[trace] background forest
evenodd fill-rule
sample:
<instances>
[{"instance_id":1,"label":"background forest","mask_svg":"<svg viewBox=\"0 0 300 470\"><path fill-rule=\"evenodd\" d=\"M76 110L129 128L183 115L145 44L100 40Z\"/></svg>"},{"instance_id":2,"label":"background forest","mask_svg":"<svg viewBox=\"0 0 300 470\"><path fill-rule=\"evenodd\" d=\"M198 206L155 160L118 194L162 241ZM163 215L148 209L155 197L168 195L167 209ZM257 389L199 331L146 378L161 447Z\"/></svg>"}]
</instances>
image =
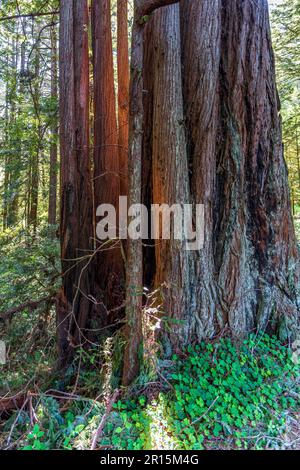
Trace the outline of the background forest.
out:
<instances>
[{"instance_id":1,"label":"background forest","mask_svg":"<svg viewBox=\"0 0 300 470\"><path fill-rule=\"evenodd\" d=\"M77 347L74 355L62 374L56 364L62 359L57 353L56 310L56 295L61 286L60 221L60 159L59 136L59 0L0 0L0 338L6 342L7 362L0 366L0 448L5 449L148 449L293 449L299 447L299 366L288 343L258 331L236 342L226 332L209 341L196 342L166 357L160 354L162 348L156 334L162 325L157 306L150 293L147 299L146 331L144 341L144 363L137 378L128 389L120 385L124 338L116 323L124 324L124 318L118 318L111 328L94 321L93 328L100 331L101 342L91 340L88 347ZM283 0L271 3L272 42L275 54L278 92L280 96L283 139L296 236L300 242L300 0ZM112 51L117 112L120 126L124 119L118 88L122 84L118 69L118 2L111 0ZM129 40L133 19L133 4L129 1L127 23ZM90 67L90 105L93 110L94 83ZM167 335L181 320L165 324ZM92 64L92 34L89 32L89 59ZM93 147L96 138L91 121L90 138ZM109 305L113 313L116 304Z\"/></svg>"}]
</instances>

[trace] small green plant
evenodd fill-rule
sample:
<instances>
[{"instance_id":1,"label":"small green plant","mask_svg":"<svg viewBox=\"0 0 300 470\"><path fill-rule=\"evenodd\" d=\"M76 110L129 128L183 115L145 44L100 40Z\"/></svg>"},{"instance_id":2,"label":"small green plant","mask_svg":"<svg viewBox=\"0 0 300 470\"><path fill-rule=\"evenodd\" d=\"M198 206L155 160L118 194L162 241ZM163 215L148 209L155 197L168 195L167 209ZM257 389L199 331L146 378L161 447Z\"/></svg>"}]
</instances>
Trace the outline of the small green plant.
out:
<instances>
[{"instance_id":1,"label":"small green plant","mask_svg":"<svg viewBox=\"0 0 300 470\"><path fill-rule=\"evenodd\" d=\"M47 450L47 446L42 440L45 434L44 431L40 430L39 424L35 424L31 432L28 434L27 439L29 443L29 444L23 447L23 450Z\"/></svg>"}]
</instances>

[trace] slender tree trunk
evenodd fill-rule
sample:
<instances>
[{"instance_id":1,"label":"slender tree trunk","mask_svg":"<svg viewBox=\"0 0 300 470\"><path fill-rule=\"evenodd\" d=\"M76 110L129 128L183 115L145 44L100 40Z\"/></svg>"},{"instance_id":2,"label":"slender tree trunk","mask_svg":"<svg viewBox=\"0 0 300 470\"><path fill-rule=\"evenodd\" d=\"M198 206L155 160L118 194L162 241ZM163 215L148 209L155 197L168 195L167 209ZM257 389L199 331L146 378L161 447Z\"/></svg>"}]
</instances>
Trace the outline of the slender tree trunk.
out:
<instances>
[{"instance_id":1,"label":"slender tree trunk","mask_svg":"<svg viewBox=\"0 0 300 470\"><path fill-rule=\"evenodd\" d=\"M6 175L7 179L7 201L6 199L7 207L6 222L8 227L15 225L17 221L18 207L18 182L20 174L20 169L19 162L16 162L13 157L13 152L20 153L19 144L16 137L18 112L17 105L18 79L18 62L19 48L18 25L14 25L14 31L15 35L12 44L12 51L13 55L12 64L12 75L11 84L9 92L9 110L10 108L9 123L10 128L8 131L8 135L9 141L8 145L10 152L6 160L7 165L6 168L8 174Z\"/></svg>"},{"instance_id":2,"label":"slender tree trunk","mask_svg":"<svg viewBox=\"0 0 300 470\"><path fill-rule=\"evenodd\" d=\"M298 126L298 122L296 122L296 158L297 162L298 180L298 186L300 190L300 152L299 143Z\"/></svg>"},{"instance_id":3,"label":"slender tree trunk","mask_svg":"<svg viewBox=\"0 0 300 470\"><path fill-rule=\"evenodd\" d=\"M102 204L112 204L117 210L120 192L119 157L114 78L111 27L111 15L110 0L92 0L92 29L94 92L94 190L95 208ZM96 259L97 281L100 287L101 299L108 310L119 306L123 302L121 289L123 270L120 245L116 239L103 247Z\"/></svg>"},{"instance_id":4,"label":"slender tree trunk","mask_svg":"<svg viewBox=\"0 0 300 470\"><path fill-rule=\"evenodd\" d=\"M117 7L117 18L118 22L117 27L117 47L118 69L118 135L119 157L120 187L120 194L126 196L128 191L128 147L129 101L129 63L128 40L128 7L127 0L118 0Z\"/></svg>"},{"instance_id":5,"label":"slender tree trunk","mask_svg":"<svg viewBox=\"0 0 300 470\"><path fill-rule=\"evenodd\" d=\"M57 304L58 341L60 357L60 366L66 365L72 357L72 346L86 343L86 330L93 305L88 296L94 294L93 277L91 267L91 256L93 229L92 196L89 151L89 68L88 45L88 6L86 0L62 0L60 12L60 133L61 159L61 254L63 274L63 284Z\"/></svg>"},{"instance_id":6,"label":"slender tree trunk","mask_svg":"<svg viewBox=\"0 0 300 470\"><path fill-rule=\"evenodd\" d=\"M153 65L154 80L153 101L152 184L153 191L152 202L156 204L180 205L181 211L184 204L188 204L190 196L189 189L188 166L184 125L184 118L181 69L180 11L179 3L156 11L151 22L153 26L153 34L152 38L154 50ZM180 240L175 238L176 225L173 219L171 225L170 240L161 240L155 244L155 262L156 268L154 282L154 288L161 288L162 300L165 315L176 320L183 320L186 315L189 304L189 273L190 253L186 248L186 239ZM182 327L174 322L172 329L171 341L174 345L182 343ZM174 218L178 215L181 219L181 213L177 214L174 208Z\"/></svg>"},{"instance_id":7,"label":"slender tree trunk","mask_svg":"<svg viewBox=\"0 0 300 470\"><path fill-rule=\"evenodd\" d=\"M50 162L49 194L48 221L49 225L56 225L57 199L57 144L58 130L57 119L55 116L53 124L51 128ZM51 96L53 103L57 103L58 93L58 85L57 62L57 37L56 28L54 25L51 30Z\"/></svg>"},{"instance_id":8,"label":"slender tree trunk","mask_svg":"<svg viewBox=\"0 0 300 470\"><path fill-rule=\"evenodd\" d=\"M40 105L40 85L39 78L40 70L39 41L35 45L34 72L34 79L33 86L31 86L31 94L35 115L36 123L36 140L31 158L31 177L30 200L29 221L29 225L33 227L33 232L36 233L37 226L38 208L39 186L39 164L42 141L42 126L40 112L41 114ZM34 31L39 35L39 30L38 25L35 25Z\"/></svg>"}]
</instances>

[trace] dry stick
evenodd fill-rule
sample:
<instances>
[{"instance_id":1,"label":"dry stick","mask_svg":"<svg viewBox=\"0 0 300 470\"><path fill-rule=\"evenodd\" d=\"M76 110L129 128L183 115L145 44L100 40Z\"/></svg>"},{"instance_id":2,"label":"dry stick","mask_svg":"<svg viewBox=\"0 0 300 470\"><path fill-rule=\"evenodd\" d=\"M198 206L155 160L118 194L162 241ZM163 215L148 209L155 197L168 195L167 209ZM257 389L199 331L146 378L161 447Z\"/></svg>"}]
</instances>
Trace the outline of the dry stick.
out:
<instances>
[{"instance_id":1,"label":"dry stick","mask_svg":"<svg viewBox=\"0 0 300 470\"><path fill-rule=\"evenodd\" d=\"M17 307L14 307L10 309L5 312L0 312L0 319L5 320L12 316L16 313L20 312L28 308L31 312L32 311L38 308L40 304L51 301L55 302L54 301L54 296L57 294L54 294L47 297L40 299L36 301L29 301L25 302Z\"/></svg>"},{"instance_id":2,"label":"dry stick","mask_svg":"<svg viewBox=\"0 0 300 470\"><path fill-rule=\"evenodd\" d=\"M13 19L26 18L30 18L46 16L50 16L59 14L59 11L54 11L50 12L46 12L34 13L22 14L14 15L10 16L0 17L0 21L13 20Z\"/></svg>"},{"instance_id":3,"label":"dry stick","mask_svg":"<svg viewBox=\"0 0 300 470\"><path fill-rule=\"evenodd\" d=\"M11 440L14 429L17 423L22 412L29 400L30 396L28 395L22 406L19 411L16 417L10 430L9 435L7 441L7 445L9 445Z\"/></svg>"},{"instance_id":4,"label":"dry stick","mask_svg":"<svg viewBox=\"0 0 300 470\"><path fill-rule=\"evenodd\" d=\"M117 398L119 394L119 389L116 389L112 396L112 397L108 403L105 413L102 417L99 425L94 435L90 450L95 450L96 448L98 439L101 437L103 430L113 405Z\"/></svg>"},{"instance_id":5,"label":"dry stick","mask_svg":"<svg viewBox=\"0 0 300 470\"><path fill-rule=\"evenodd\" d=\"M206 411L198 418L182 429L181 432L200 421L203 417L207 415L207 414L211 409L219 398L221 396L217 396Z\"/></svg>"}]
</instances>

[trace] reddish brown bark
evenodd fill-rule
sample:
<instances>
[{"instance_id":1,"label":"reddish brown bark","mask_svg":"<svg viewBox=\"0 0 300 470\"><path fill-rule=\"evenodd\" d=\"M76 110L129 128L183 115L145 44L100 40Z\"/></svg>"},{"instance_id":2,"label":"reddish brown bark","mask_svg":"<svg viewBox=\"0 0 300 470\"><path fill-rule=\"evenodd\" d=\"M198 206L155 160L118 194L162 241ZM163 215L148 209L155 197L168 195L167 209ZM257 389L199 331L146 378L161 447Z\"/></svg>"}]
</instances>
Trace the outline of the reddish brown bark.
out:
<instances>
[{"instance_id":1,"label":"reddish brown bark","mask_svg":"<svg viewBox=\"0 0 300 470\"><path fill-rule=\"evenodd\" d=\"M178 4L156 11L151 22L153 26L152 38L154 51L153 56L153 72L154 76L153 97L152 172L152 186L153 190L152 203L162 205L185 204L189 203L189 188L188 167L184 126L181 67L180 9ZM189 264L190 252L186 250L185 240L175 240L174 221L171 221L170 240L155 241L155 254L156 268L154 282L155 287L160 287L163 301L164 315L172 319L181 320L186 316L189 296ZM181 342L181 328L173 324L171 339L174 345Z\"/></svg>"},{"instance_id":2,"label":"reddish brown bark","mask_svg":"<svg viewBox=\"0 0 300 470\"><path fill-rule=\"evenodd\" d=\"M117 209L120 192L120 185L118 141L113 64L111 28L111 17L110 0L93 0L92 5L93 72L94 78L94 189L95 209L101 204L111 204ZM123 274L123 262L121 256L120 244L113 240L110 245L105 245L105 251L101 251L96 261L97 281L100 287L102 299L108 309L119 306L122 302L121 286Z\"/></svg>"},{"instance_id":3,"label":"reddish brown bark","mask_svg":"<svg viewBox=\"0 0 300 470\"><path fill-rule=\"evenodd\" d=\"M183 94L185 113L185 123L191 196L190 201L195 204L204 204L205 210L204 237L204 246L202 250L191 253L190 292L191 296L189 309L189 336L195 334L199 337L209 337L215 332L215 324L219 321L222 327L222 310L219 306L218 297L218 287L215 282L213 248L214 212L216 165L216 144L218 137L219 89L220 41L221 17L220 19L221 1L197 0L193 2L185 1L181 2L182 63L183 69Z\"/></svg>"},{"instance_id":4,"label":"reddish brown bark","mask_svg":"<svg viewBox=\"0 0 300 470\"><path fill-rule=\"evenodd\" d=\"M129 123L129 145L128 168L129 179L128 188L128 206L142 203L142 151L143 111L143 33L145 21L142 17L151 13L154 9L176 1L163 0L157 1L135 0L134 18L132 34L130 92ZM132 382L139 372L142 359L142 306L143 276L142 241L129 239L127 247L126 282L126 307L127 329L127 344L125 350L123 377L123 384L127 385Z\"/></svg>"},{"instance_id":5,"label":"reddish brown bark","mask_svg":"<svg viewBox=\"0 0 300 470\"><path fill-rule=\"evenodd\" d=\"M128 133L129 129L128 125L129 115L129 62L128 39L128 7L127 0L118 0L117 8L117 17L118 21L117 30L117 48L118 70L118 135L119 157L120 187L120 191L121 195L127 195L128 189Z\"/></svg>"},{"instance_id":6,"label":"reddish brown bark","mask_svg":"<svg viewBox=\"0 0 300 470\"><path fill-rule=\"evenodd\" d=\"M267 0L257 3L249 2L222 1L222 49L220 65L220 103L219 130L223 138L217 145L217 167L215 207L215 264L223 301L227 306L227 321L234 333L241 333L256 327L276 331L283 337L295 331L299 316L299 306L296 288L299 284L299 260L291 215L286 166L284 162L278 97L276 89L274 61L271 42Z\"/></svg>"},{"instance_id":7,"label":"reddish brown bark","mask_svg":"<svg viewBox=\"0 0 300 470\"><path fill-rule=\"evenodd\" d=\"M295 336L299 320L299 259L291 216L286 169L283 156L278 98L276 91L273 54L271 43L267 0L256 3L219 0L187 1L181 2L182 78L186 148L190 179L190 201L205 205L205 242L203 250L192 253L188 259L189 269L182 272L182 285L186 293L187 309L179 308L178 314L186 322L181 334L185 343L195 338L211 337L227 326L233 334L241 336L254 329L276 332L283 338ZM159 41L154 43L153 60L146 62L144 72L153 94L152 98L144 98L147 104L144 125L146 143L152 140L151 157L145 145L143 158L152 160L152 194L146 196L148 203L171 199L182 200L182 185L176 185L176 176L181 175L182 183L188 179L188 172L184 173L184 150L175 172L170 162L175 161L183 143L175 145L179 119L180 68L175 69L176 52L172 49L178 30L174 29L168 40L167 27L171 27L172 19L159 24L158 13L150 21L147 27L157 31ZM156 267L152 275L152 282L155 287L171 278L181 261L169 262L171 243L162 242L155 247ZM181 301L179 292L176 300L165 297L165 308L174 310ZM143 163L145 181L149 176L148 165ZM168 7L160 16L171 14L172 7Z\"/></svg>"},{"instance_id":8,"label":"reddish brown bark","mask_svg":"<svg viewBox=\"0 0 300 470\"><path fill-rule=\"evenodd\" d=\"M60 136L61 160L61 256L64 275L62 288L57 304L58 340L60 359L60 365L65 365L72 356L72 346L77 345L85 341L85 335L84 331L92 308L92 304L88 296L94 293L94 286L88 257L92 248L93 224L91 180L89 157L89 69L88 46L88 9L86 0L61 0L60 29Z\"/></svg>"}]
</instances>

